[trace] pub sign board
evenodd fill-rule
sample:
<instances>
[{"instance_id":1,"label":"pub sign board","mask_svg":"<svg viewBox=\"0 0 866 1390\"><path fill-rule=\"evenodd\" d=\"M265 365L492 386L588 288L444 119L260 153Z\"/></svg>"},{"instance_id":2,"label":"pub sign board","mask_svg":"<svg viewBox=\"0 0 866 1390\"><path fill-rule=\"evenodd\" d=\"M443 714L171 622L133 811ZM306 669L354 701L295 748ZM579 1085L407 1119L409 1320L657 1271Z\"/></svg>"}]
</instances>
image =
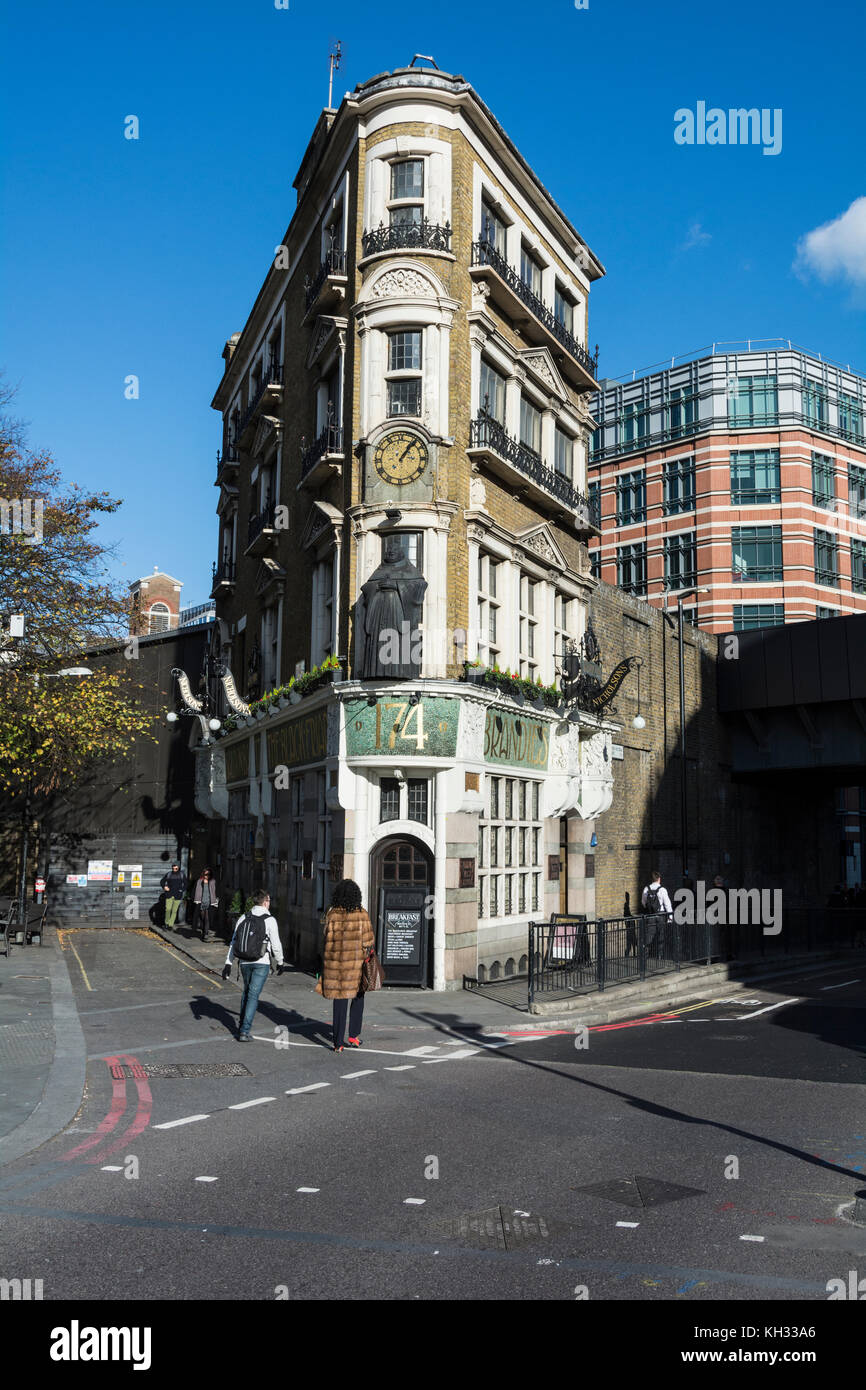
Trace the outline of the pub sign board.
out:
<instances>
[{"instance_id":1,"label":"pub sign board","mask_svg":"<svg viewBox=\"0 0 866 1390\"><path fill-rule=\"evenodd\" d=\"M391 756L419 756L452 758L456 755L460 700L444 697L423 697L413 704L408 690L405 696L390 695L379 698L371 706L366 699L345 701L346 721L346 752L348 757Z\"/></svg>"},{"instance_id":2,"label":"pub sign board","mask_svg":"<svg viewBox=\"0 0 866 1390\"><path fill-rule=\"evenodd\" d=\"M428 922L426 908L428 893L426 888L405 888L385 886L379 889L378 936L377 950L385 975L385 982L391 984L426 985L428 973Z\"/></svg>"}]
</instances>

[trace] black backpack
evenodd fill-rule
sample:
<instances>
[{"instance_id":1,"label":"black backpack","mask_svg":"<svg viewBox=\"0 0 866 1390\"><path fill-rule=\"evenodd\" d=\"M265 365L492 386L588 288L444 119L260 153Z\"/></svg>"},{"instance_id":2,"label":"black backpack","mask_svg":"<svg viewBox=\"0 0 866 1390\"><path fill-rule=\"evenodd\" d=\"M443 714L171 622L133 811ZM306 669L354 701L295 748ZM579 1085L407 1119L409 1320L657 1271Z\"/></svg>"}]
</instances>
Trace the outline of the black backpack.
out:
<instances>
[{"instance_id":1,"label":"black backpack","mask_svg":"<svg viewBox=\"0 0 866 1390\"><path fill-rule=\"evenodd\" d=\"M266 928L266 915L247 913L236 924L234 951L235 957L244 962L258 962L264 952L267 937Z\"/></svg>"},{"instance_id":2,"label":"black backpack","mask_svg":"<svg viewBox=\"0 0 866 1390\"><path fill-rule=\"evenodd\" d=\"M659 892L656 887L648 886L645 910L646 915L651 915L659 913L661 909Z\"/></svg>"}]
</instances>

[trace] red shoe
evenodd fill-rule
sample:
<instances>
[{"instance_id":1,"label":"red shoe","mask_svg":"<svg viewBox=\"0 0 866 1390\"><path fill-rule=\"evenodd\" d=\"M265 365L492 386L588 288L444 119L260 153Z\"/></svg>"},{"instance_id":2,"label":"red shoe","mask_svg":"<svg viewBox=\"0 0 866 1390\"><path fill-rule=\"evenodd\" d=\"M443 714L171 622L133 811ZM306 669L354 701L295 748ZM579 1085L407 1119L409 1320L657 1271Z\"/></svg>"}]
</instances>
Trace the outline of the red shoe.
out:
<instances>
[{"instance_id":1,"label":"red shoe","mask_svg":"<svg viewBox=\"0 0 866 1390\"><path fill-rule=\"evenodd\" d=\"M342 1045L333 1045L333 1052L341 1052L344 1050Z\"/></svg>"},{"instance_id":2,"label":"red shoe","mask_svg":"<svg viewBox=\"0 0 866 1390\"><path fill-rule=\"evenodd\" d=\"M361 1039L357 1037L347 1037L347 1046L354 1048L359 1048L362 1046Z\"/></svg>"}]
</instances>

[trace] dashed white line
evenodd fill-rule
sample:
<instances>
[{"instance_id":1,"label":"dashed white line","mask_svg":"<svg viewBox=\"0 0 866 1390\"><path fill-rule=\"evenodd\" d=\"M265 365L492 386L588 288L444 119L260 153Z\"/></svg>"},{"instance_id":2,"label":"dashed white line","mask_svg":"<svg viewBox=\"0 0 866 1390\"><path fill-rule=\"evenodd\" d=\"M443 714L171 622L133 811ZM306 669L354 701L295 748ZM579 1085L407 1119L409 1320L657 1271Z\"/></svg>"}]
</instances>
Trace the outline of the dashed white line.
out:
<instances>
[{"instance_id":1,"label":"dashed white line","mask_svg":"<svg viewBox=\"0 0 866 1390\"><path fill-rule=\"evenodd\" d=\"M859 979L855 979L845 982L829 986L822 987L822 992L839 988L844 987L851 984L860 982Z\"/></svg>"},{"instance_id":2,"label":"dashed white line","mask_svg":"<svg viewBox=\"0 0 866 1390\"><path fill-rule=\"evenodd\" d=\"M332 1083L326 1082L320 1082L297 1088L287 1090L284 1094L291 1095L300 1094L320 1089L328 1086Z\"/></svg>"},{"instance_id":3,"label":"dashed white line","mask_svg":"<svg viewBox=\"0 0 866 1390\"><path fill-rule=\"evenodd\" d=\"M234 1104L229 1106L228 1109L233 1110L240 1110L275 1101L276 1097L264 1097Z\"/></svg>"},{"instance_id":4,"label":"dashed white line","mask_svg":"<svg viewBox=\"0 0 866 1390\"><path fill-rule=\"evenodd\" d=\"M737 1019L741 1019L752 1018L764 1013L785 1005L800 1002L798 998L790 998L781 1000L774 1004L768 1005L763 1008L755 1010L747 1014L736 1016Z\"/></svg>"},{"instance_id":5,"label":"dashed white line","mask_svg":"<svg viewBox=\"0 0 866 1390\"><path fill-rule=\"evenodd\" d=\"M415 1069L415 1064L405 1064L401 1065L386 1067L383 1069L391 1071L403 1071L411 1069Z\"/></svg>"},{"instance_id":6,"label":"dashed white line","mask_svg":"<svg viewBox=\"0 0 866 1390\"><path fill-rule=\"evenodd\" d=\"M198 1182L209 1183L215 1182L219 1179L215 1176L206 1176L197 1176L194 1181Z\"/></svg>"},{"instance_id":7,"label":"dashed white line","mask_svg":"<svg viewBox=\"0 0 866 1390\"><path fill-rule=\"evenodd\" d=\"M102 1171L115 1172L122 1171L122 1165L102 1165Z\"/></svg>"},{"instance_id":8,"label":"dashed white line","mask_svg":"<svg viewBox=\"0 0 866 1390\"><path fill-rule=\"evenodd\" d=\"M370 1069L358 1071L353 1073L343 1074L341 1079L355 1079L369 1075L375 1074L375 1069L369 1070Z\"/></svg>"},{"instance_id":9,"label":"dashed white line","mask_svg":"<svg viewBox=\"0 0 866 1390\"><path fill-rule=\"evenodd\" d=\"M738 1238L742 1241L761 1242L765 1242L765 1237L760 1235L747 1234L743 1234Z\"/></svg>"},{"instance_id":10,"label":"dashed white line","mask_svg":"<svg viewBox=\"0 0 866 1390\"><path fill-rule=\"evenodd\" d=\"M210 1118L210 1114L196 1114L160 1124L152 1126L152 1129L157 1130L171 1128Z\"/></svg>"},{"instance_id":11,"label":"dashed white line","mask_svg":"<svg viewBox=\"0 0 866 1390\"><path fill-rule=\"evenodd\" d=\"M312 1194L317 1193L321 1190L316 1187L301 1186L295 1190L299 1193Z\"/></svg>"},{"instance_id":12,"label":"dashed white line","mask_svg":"<svg viewBox=\"0 0 866 1390\"><path fill-rule=\"evenodd\" d=\"M404 1199L404 1204L408 1204L419 1205L426 1204L426 1199L420 1199L411 1197Z\"/></svg>"},{"instance_id":13,"label":"dashed white line","mask_svg":"<svg viewBox=\"0 0 866 1390\"><path fill-rule=\"evenodd\" d=\"M616 1223L617 1227L633 1228L637 1228L640 1223L636 1222L617 1221Z\"/></svg>"}]
</instances>

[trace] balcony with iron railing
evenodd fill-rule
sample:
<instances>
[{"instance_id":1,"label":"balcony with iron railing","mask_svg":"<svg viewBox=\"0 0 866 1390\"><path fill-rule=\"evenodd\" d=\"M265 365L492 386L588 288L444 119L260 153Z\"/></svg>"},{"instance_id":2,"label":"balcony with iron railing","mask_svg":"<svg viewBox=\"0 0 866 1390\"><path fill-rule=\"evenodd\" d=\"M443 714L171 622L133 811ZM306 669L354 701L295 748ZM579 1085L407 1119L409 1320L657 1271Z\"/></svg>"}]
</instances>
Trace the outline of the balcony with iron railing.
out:
<instances>
[{"instance_id":1,"label":"balcony with iron railing","mask_svg":"<svg viewBox=\"0 0 866 1390\"><path fill-rule=\"evenodd\" d=\"M367 257L391 251L419 249L449 254L452 231L450 221L443 225L431 223L426 217L417 222L397 222L387 225L380 222L379 227L365 231L362 235L363 257Z\"/></svg>"},{"instance_id":2,"label":"balcony with iron railing","mask_svg":"<svg viewBox=\"0 0 866 1390\"><path fill-rule=\"evenodd\" d=\"M211 596L215 598L230 591L234 586L236 578L236 565L227 553L219 563L214 562L212 566L212 579Z\"/></svg>"},{"instance_id":3,"label":"balcony with iron railing","mask_svg":"<svg viewBox=\"0 0 866 1390\"><path fill-rule=\"evenodd\" d=\"M470 423L470 441L468 455L482 458L490 469L513 484L517 484L534 503L556 510L566 510L574 515L588 534L600 528L597 499L580 493L567 476L546 466L537 452L508 434L504 426L494 418L483 413Z\"/></svg>"},{"instance_id":4,"label":"balcony with iron railing","mask_svg":"<svg viewBox=\"0 0 866 1390\"><path fill-rule=\"evenodd\" d=\"M332 475L340 475L344 456L343 429L330 418L314 442L307 447L305 439L301 439L301 476L299 486L309 488L315 487Z\"/></svg>"},{"instance_id":5,"label":"balcony with iron railing","mask_svg":"<svg viewBox=\"0 0 866 1390\"><path fill-rule=\"evenodd\" d=\"M283 365L272 359L264 371L261 379L239 421L236 442L239 447L244 448L251 442L252 429L262 409L272 408L278 405L282 398L283 378Z\"/></svg>"},{"instance_id":6,"label":"balcony with iron railing","mask_svg":"<svg viewBox=\"0 0 866 1390\"><path fill-rule=\"evenodd\" d=\"M593 357L566 326L520 276L501 253L488 240L480 239L472 244L470 273L474 279L486 279L493 299L513 318L519 318L521 330L533 341L548 347L564 349L565 356L558 362L565 375L580 389L597 389L598 349ZM526 316L523 309L529 309L530 317Z\"/></svg>"},{"instance_id":7,"label":"balcony with iron railing","mask_svg":"<svg viewBox=\"0 0 866 1390\"><path fill-rule=\"evenodd\" d=\"M248 522L246 554L260 555L268 549L275 534L275 524L276 504L268 498L259 512L250 516Z\"/></svg>"},{"instance_id":8,"label":"balcony with iron railing","mask_svg":"<svg viewBox=\"0 0 866 1390\"><path fill-rule=\"evenodd\" d=\"M216 455L217 463L217 483L222 479L226 480L236 472L239 461L239 454L236 439L232 438L227 440L225 447L222 453L218 450Z\"/></svg>"},{"instance_id":9,"label":"balcony with iron railing","mask_svg":"<svg viewBox=\"0 0 866 1390\"><path fill-rule=\"evenodd\" d=\"M305 280L305 314L309 314L314 307L324 308L329 303L343 297L347 283L347 252L332 244L326 251L325 256L315 276Z\"/></svg>"}]
</instances>

